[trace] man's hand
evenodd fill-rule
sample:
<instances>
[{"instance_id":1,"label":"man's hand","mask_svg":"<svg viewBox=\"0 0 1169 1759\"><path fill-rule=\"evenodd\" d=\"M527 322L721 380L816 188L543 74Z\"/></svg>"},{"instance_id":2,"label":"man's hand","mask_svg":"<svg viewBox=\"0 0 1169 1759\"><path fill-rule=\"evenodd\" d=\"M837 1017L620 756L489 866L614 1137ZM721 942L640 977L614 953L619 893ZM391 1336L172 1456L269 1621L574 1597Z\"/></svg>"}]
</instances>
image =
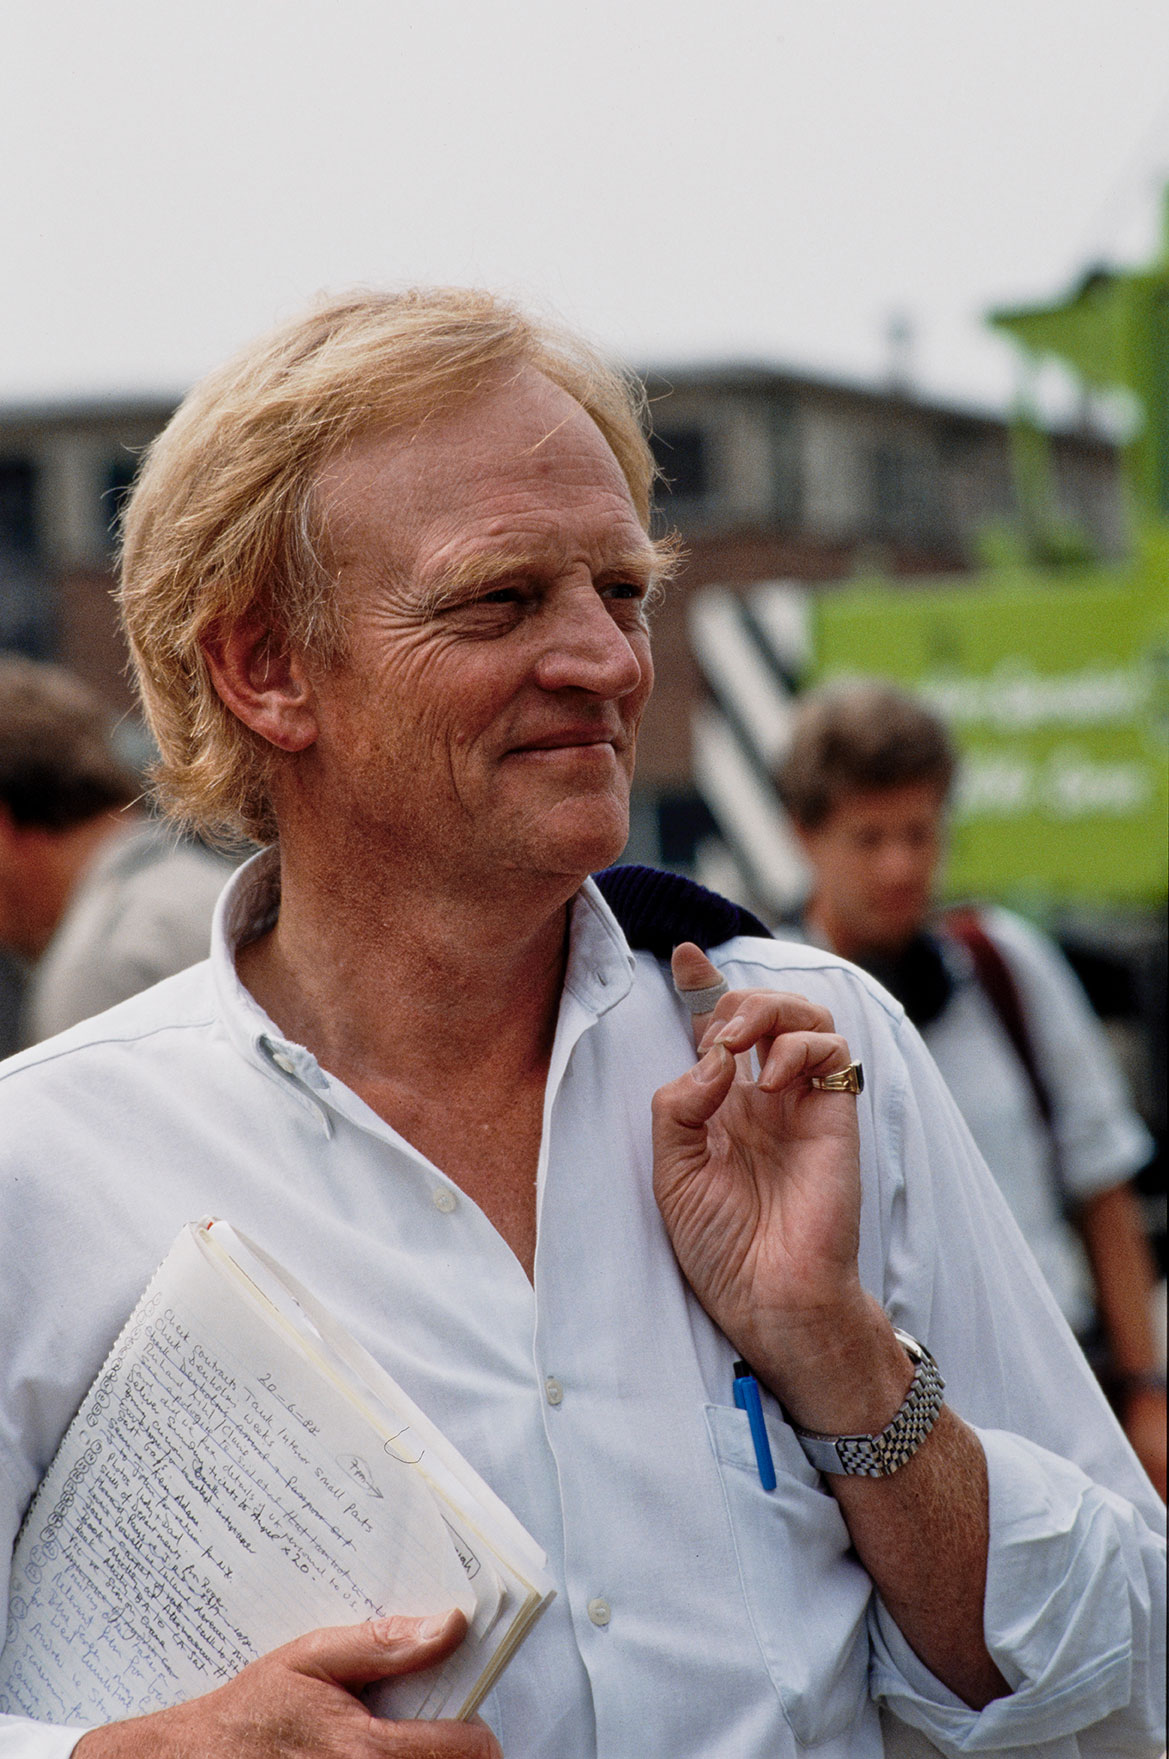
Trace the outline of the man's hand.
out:
<instances>
[{"instance_id":1,"label":"man's hand","mask_svg":"<svg viewBox=\"0 0 1169 1759\"><path fill-rule=\"evenodd\" d=\"M860 1285L857 1263L860 1207L859 1144L855 1097L811 1088L809 1078L845 1068L852 1059L828 1012L793 994L742 990L723 995L710 1015L695 1017L699 1065L657 1093L654 1105L654 1190L683 1273L710 1314L800 1426L832 1434L877 1433L894 1417L914 1374L884 1312ZM988 1527L986 1460L975 1434L945 1408L924 1444L899 1471L881 1480L833 1475L825 1479L844 1516L854 1548L891 1614L926 1665L969 1704L978 1708L1009 1689L986 1649L983 1626ZM674 978L682 990L712 987L720 974L696 946L685 944L674 955ZM759 1078L752 1078L750 1051L758 1056Z\"/></svg>"},{"instance_id":2,"label":"man's hand","mask_svg":"<svg viewBox=\"0 0 1169 1759\"><path fill-rule=\"evenodd\" d=\"M700 1060L688 1073L659 1090L654 1103L654 1191L683 1273L710 1315L804 1426L838 1433L880 1429L897 1410L913 1374L887 1322L860 1286L858 1265L860 1190L856 1097L811 1088L808 1079L847 1067L851 1054L827 1010L795 994L737 990L722 997L711 1014L694 1017ZM694 945L684 944L674 953L674 977L682 989L699 989L718 981L718 971ZM758 1058L759 1078L753 1078L750 1051Z\"/></svg>"},{"instance_id":3,"label":"man's hand","mask_svg":"<svg viewBox=\"0 0 1169 1759\"><path fill-rule=\"evenodd\" d=\"M302 1759L310 1754L313 1759L502 1759L492 1732L480 1721L391 1722L374 1718L354 1694L368 1683L429 1668L455 1649L467 1631L463 1614L454 1611L444 1619L420 1620L397 1617L316 1630L259 1658L223 1687L174 1708L96 1729L84 1735L74 1750L78 1759Z\"/></svg>"}]
</instances>

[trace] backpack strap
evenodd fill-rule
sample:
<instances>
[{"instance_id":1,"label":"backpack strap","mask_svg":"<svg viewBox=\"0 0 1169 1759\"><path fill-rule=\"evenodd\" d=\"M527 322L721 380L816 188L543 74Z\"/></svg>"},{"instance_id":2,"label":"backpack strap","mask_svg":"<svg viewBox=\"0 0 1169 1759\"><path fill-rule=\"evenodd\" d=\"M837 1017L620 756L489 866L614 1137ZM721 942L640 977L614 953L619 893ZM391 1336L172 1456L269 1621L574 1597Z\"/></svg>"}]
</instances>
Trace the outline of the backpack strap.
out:
<instances>
[{"instance_id":1,"label":"backpack strap","mask_svg":"<svg viewBox=\"0 0 1169 1759\"><path fill-rule=\"evenodd\" d=\"M693 941L705 952L738 934L773 939L771 931L751 912L703 886L675 873L633 864L610 867L592 876L633 949L647 951L667 962L674 948L683 941Z\"/></svg>"},{"instance_id":2,"label":"backpack strap","mask_svg":"<svg viewBox=\"0 0 1169 1759\"><path fill-rule=\"evenodd\" d=\"M1008 1037L1031 1086L1038 1110L1045 1124L1050 1127L1053 1113L1050 1095L1039 1068L1016 979L1004 955L986 931L977 912L971 909L958 909L947 913L943 919L946 930L965 948L971 959L976 977Z\"/></svg>"}]
</instances>

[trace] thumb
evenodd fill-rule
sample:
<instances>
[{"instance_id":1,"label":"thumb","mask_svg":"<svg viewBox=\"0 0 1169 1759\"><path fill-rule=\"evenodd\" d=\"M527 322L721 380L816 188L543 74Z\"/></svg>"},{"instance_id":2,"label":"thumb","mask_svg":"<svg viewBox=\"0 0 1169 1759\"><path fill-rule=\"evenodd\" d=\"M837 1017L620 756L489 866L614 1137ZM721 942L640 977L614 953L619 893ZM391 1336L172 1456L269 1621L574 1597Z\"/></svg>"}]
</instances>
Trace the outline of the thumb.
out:
<instances>
[{"instance_id":1,"label":"thumb","mask_svg":"<svg viewBox=\"0 0 1169 1759\"><path fill-rule=\"evenodd\" d=\"M454 1609L445 1614L427 1618L397 1616L373 1619L357 1625L319 1628L288 1644L278 1652L290 1669L309 1677L329 1681L348 1687L360 1687L385 1678L417 1672L438 1662L458 1646L467 1631L467 1620L461 1611Z\"/></svg>"},{"instance_id":2,"label":"thumb","mask_svg":"<svg viewBox=\"0 0 1169 1759\"><path fill-rule=\"evenodd\" d=\"M729 991L727 981L706 954L694 942L682 942L673 952L671 963L675 991L691 1015L695 1046L699 1045L718 1001Z\"/></svg>"}]
</instances>

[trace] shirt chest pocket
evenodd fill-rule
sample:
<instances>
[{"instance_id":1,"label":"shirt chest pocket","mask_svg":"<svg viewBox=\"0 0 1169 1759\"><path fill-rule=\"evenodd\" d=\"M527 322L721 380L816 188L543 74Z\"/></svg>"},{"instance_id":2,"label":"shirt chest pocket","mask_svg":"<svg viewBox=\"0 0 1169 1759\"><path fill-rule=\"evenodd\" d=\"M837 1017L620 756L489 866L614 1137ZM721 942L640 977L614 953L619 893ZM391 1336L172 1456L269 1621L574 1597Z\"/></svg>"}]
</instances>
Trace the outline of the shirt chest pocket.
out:
<instances>
[{"instance_id":1,"label":"shirt chest pocket","mask_svg":"<svg viewBox=\"0 0 1169 1759\"><path fill-rule=\"evenodd\" d=\"M708 1434L720 1476L747 1610L758 1644L791 1731L802 1744L812 1746L832 1738L866 1713L869 1653L866 1617L872 1583L851 1552L848 1532L834 1499L824 1490L787 1425L767 1421L777 1480L774 1492L762 1488L746 1415L736 1408L708 1405L705 1411Z\"/></svg>"}]
</instances>

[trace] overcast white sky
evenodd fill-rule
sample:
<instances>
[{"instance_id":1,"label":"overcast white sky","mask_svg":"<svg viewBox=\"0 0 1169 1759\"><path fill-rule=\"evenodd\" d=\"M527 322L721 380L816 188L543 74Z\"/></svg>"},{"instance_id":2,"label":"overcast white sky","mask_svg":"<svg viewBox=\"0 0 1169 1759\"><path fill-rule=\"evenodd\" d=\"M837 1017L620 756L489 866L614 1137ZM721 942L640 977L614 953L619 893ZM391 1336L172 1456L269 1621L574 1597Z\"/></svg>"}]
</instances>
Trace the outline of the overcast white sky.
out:
<instances>
[{"instance_id":1,"label":"overcast white sky","mask_svg":"<svg viewBox=\"0 0 1169 1759\"><path fill-rule=\"evenodd\" d=\"M191 0L10 0L0 41L0 400L178 387L323 288L418 281L482 282L551 308L638 364L749 357L871 379L885 371L889 314L912 316L918 381L963 400L998 402L1012 384L1007 346L979 330L985 307L1055 295L1092 259L1142 260L1158 243L1160 185L1169 179L1169 5L1161 0L578 0Z\"/></svg>"}]
</instances>

